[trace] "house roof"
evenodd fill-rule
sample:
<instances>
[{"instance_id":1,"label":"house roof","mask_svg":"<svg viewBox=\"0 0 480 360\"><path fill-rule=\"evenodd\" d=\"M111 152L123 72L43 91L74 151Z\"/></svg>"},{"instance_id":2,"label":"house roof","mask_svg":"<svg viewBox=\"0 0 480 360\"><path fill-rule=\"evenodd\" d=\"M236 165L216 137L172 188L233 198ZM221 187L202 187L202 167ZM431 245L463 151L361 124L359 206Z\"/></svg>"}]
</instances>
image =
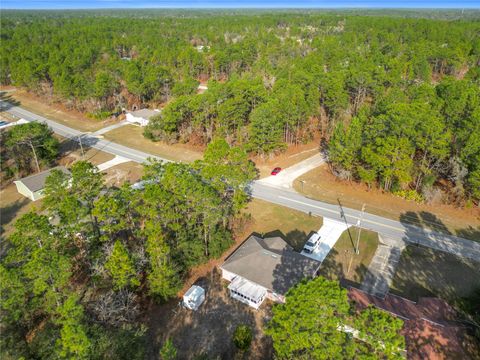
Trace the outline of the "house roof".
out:
<instances>
[{"instance_id":1,"label":"house roof","mask_svg":"<svg viewBox=\"0 0 480 360\"><path fill-rule=\"evenodd\" d=\"M405 337L407 352L407 357L414 360L427 359L465 359L472 358L469 354L477 348L473 340L468 335L467 329L459 320L459 314L443 300L436 298L420 298L417 303L392 294L387 294L383 300L357 289L349 288L348 296L359 310L371 305L386 311L404 320L404 325L400 333Z\"/></svg>"},{"instance_id":2,"label":"house roof","mask_svg":"<svg viewBox=\"0 0 480 360\"><path fill-rule=\"evenodd\" d=\"M70 174L69 170L62 166L59 166L54 168L43 171L29 176L16 181L16 182L20 182L24 184L30 191L35 192L44 189L46 179L50 174L54 170L59 170L66 174Z\"/></svg>"},{"instance_id":3,"label":"house roof","mask_svg":"<svg viewBox=\"0 0 480 360\"><path fill-rule=\"evenodd\" d=\"M151 118L152 116L157 115L161 112L153 110L147 109L142 109L138 110L129 112L131 114L136 117L147 119L147 120Z\"/></svg>"},{"instance_id":4,"label":"house roof","mask_svg":"<svg viewBox=\"0 0 480 360\"><path fill-rule=\"evenodd\" d=\"M314 276L321 263L313 259L306 257L295 251L281 237L262 238L252 235L225 261L221 268L226 270L273 291L278 294L284 294L292 287L304 278Z\"/></svg>"}]
</instances>

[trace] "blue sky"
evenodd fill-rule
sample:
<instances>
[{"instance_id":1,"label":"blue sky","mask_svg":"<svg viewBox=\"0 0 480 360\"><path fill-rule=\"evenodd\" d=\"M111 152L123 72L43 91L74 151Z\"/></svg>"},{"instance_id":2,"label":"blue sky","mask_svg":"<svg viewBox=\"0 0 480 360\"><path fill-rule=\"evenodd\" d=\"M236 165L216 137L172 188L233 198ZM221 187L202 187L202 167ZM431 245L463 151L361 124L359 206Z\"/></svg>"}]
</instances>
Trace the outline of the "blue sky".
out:
<instances>
[{"instance_id":1,"label":"blue sky","mask_svg":"<svg viewBox=\"0 0 480 360\"><path fill-rule=\"evenodd\" d=\"M35 9L59 9L68 8L72 9L85 8L202 8L285 8L289 7L298 8L302 7L313 8L328 8L345 7L368 8L480 8L480 0L461 0L457 1L449 0L361 0L336 0L332 1L312 0L262 0L258 1L250 0L202 0L128 0L66 0L62 1L48 0L0 0L0 8Z\"/></svg>"}]
</instances>

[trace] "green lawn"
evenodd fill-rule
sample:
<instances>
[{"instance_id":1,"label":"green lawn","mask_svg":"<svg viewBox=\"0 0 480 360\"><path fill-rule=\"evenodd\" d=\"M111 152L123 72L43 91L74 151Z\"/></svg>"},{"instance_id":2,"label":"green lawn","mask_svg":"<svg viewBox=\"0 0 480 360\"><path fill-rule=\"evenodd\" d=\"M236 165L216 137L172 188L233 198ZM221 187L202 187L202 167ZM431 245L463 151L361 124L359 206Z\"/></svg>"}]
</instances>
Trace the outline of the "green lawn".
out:
<instances>
[{"instance_id":1,"label":"green lawn","mask_svg":"<svg viewBox=\"0 0 480 360\"><path fill-rule=\"evenodd\" d=\"M281 206L272 204L258 199L253 199L249 204L245 212L251 215L252 221L247 231L255 232L264 236L281 236L293 247L298 251L302 249L310 233L319 230L323 223L322 217L309 216L308 214Z\"/></svg>"},{"instance_id":2,"label":"green lawn","mask_svg":"<svg viewBox=\"0 0 480 360\"><path fill-rule=\"evenodd\" d=\"M403 252L398 265L397 270L392 283L391 292L408 298L416 302L419 297L432 296L440 297L451 302L455 302L458 298L470 295L474 289L480 288L480 263L467 259L458 257L454 255L426 248L413 246L408 246Z\"/></svg>"},{"instance_id":3,"label":"green lawn","mask_svg":"<svg viewBox=\"0 0 480 360\"><path fill-rule=\"evenodd\" d=\"M320 267L320 274L327 278L336 280L345 279L356 284L360 284L363 280L365 274L377 248L378 244L378 234L367 230L362 230L360 234L360 239L359 246L360 250L359 255L355 254L354 247L356 243L358 235L358 228L353 227L343 233Z\"/></svg>"}]
</instances>

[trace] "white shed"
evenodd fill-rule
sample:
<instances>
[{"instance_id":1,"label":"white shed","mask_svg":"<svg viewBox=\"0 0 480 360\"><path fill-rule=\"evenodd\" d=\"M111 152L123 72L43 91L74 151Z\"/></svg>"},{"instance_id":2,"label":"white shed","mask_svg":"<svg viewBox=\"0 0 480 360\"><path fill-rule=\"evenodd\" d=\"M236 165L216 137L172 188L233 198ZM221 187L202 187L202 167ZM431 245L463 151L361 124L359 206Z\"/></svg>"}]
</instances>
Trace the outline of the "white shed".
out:
<instances>
[{"instance_id":1,"label":"white shed","mask_svg":"<svg viewBox=\"0 0 480 360\"><path fill-rule=\"evenodd\" d=\"M205 291L202 287L195 285L193 285L185 294L183 297L183 305L189 309L196 311L204 301L205 299Z\"/></svg>"}]
</instances>

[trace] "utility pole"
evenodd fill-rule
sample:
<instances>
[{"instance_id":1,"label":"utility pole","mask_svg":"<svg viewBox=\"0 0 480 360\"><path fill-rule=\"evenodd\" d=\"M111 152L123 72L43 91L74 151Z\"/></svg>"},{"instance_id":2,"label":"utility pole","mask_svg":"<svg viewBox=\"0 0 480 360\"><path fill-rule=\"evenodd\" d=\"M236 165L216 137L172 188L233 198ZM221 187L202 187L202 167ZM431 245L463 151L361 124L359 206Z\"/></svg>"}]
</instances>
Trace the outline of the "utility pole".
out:
<instances>
[{"instance_id":1,"label":"utility pole","mask_svg":"<svg viewBox=\"0 0 480 360\"><path fill-rule=\"evenodd\" d=\"M303 194L304 186L305 181L303 180L299 180L299 181L301 184L301 190Z\"/></svg>"},{"instance_id":2,"label":"utility pole","mask_svg":"<svg viewBox=\"0 0 480 360\"><path fill-rule=\"evenodd\" d=\"M355 249L356 254L358 255L359 253L359 244L361 232L361 222L363 218L364 213L366 204L364 203L362 206L361 214L360 217L357 222L358 232L357 241Z\"/></svg>"},{"instance_id":3,"label":"utility pole","mask_svg":"<svg viewBox=\"0 0 480 360\"><path fill-rule=\"evenodd\" d=\"M82 138L81 138L83 134L79 135L78 134L78 138L81 150L82 155L82 159L85 156L83 147L82 142Z\"/></svg>"}]
</instances>

